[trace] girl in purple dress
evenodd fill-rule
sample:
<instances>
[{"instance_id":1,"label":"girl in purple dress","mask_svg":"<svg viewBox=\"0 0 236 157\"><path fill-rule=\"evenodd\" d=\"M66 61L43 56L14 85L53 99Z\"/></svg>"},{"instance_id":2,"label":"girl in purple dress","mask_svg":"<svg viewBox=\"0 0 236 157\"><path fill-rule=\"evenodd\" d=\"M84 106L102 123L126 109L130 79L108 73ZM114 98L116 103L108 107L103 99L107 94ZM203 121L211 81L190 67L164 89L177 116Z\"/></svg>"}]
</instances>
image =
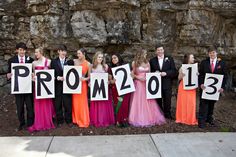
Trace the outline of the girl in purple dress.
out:
<instances>
[{"instance_id":1,"label":"girl in purple dress","mask_svg":"<svg viewBox=\"0 0 236 157\"><path fill-rule=\"evenodd\" d=\"M136 55L134 61L132 62L132 66L133 70L132 71L133 79L134 77L135 92L132 93L131 98L130 108L129 119L129 123L134 126L149 127L147 126L160 125L164 123L165 123L165 119L159 108L157 103L155 99L147 99L146 96L146 73L150 73L150 66L148 61L146 57L147 53L145 50L141 50L136 53Z\"/></svg>"},{"instance_id":2,"label":"girl in purple dress","mask_svg":"<svg viewBox=\"0 0 236 157\"><path fill-rule=\"evenodd\" d=\"M35 113L34 124L30 127L27 129L31 132L36 131L46 130L50 129L55 128L54 124L53 123L53 117L55 116L55 112L52 100L51 98L45 99L36 99L35 94L34 95L34 111ZM49 69L49 67L51 60L48 59L43 56L43 49L41 48L39 48L35 50L35 56L37 60L33 62L33 70L38 70Z\"/></svg>"},{"instance_id":3,"label":"girl in purple dress","mask_svg":"<svg viewBox=\"0 0 236 157\"><path fill-rule=\"evenodd\" d=\"M113 125L115 122L114 116L114 112L113 108L111 95L109 93L109 97L108 100L96 101L91 101L90 106L90 124L96 127L105 127L111 125ZM92 64L90 68L91 68L91 73L106 73L108 70L108 65L106 64L104 64L104 56L102 52L98 52L94 55ZM110 92L109 90L108 93Z\"/></svg>"}]
</instances>

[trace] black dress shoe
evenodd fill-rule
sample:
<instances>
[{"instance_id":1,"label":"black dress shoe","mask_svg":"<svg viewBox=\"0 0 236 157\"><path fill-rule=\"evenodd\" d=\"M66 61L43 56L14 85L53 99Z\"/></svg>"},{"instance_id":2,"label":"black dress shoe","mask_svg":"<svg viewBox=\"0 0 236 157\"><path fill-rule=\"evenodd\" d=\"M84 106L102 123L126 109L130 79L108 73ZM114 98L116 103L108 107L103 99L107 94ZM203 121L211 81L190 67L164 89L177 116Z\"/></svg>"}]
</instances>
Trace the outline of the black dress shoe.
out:
<instances>
[{"instance_id":1,"label":"black dress shoe","mask_svg":"<svg viewBox=\"0 0 236 157\"><path fill-rule=\"evenodd\" d=\"M205 129L206 125L202 123L198 123L198 127L203 129L204 127Z\"/></svg>"},{"instance_id":2,"label":"black dress shoe","mask_svg":"<svg viewBox=\"0 0 236 157\"><path fill-rule=\"evenodd\" d=\"M17 132L23 130L24 129L24 125L21 125L17 128L16 129Z\"/></svg>"},{"instance_id":3,"label":"black dress shoe","mask_svg":"<svg viewBox=\"0 0 236 157\"><path fill-rule=\"evenodd\" d=\"M211 121L205 121L210 124L208 125L215 126L215 124L213 120Z\"/></svg>"},{"instance_id":4,"label":"black dress shoe","mask_svg":"<svg viewBox=\"0 0 236 157\"><path fill-rule=\"evenodd\" d=\"M71 128L75 126L71 123L69 123L67 124L69 128Z\"/></svg>"}]
</instances>

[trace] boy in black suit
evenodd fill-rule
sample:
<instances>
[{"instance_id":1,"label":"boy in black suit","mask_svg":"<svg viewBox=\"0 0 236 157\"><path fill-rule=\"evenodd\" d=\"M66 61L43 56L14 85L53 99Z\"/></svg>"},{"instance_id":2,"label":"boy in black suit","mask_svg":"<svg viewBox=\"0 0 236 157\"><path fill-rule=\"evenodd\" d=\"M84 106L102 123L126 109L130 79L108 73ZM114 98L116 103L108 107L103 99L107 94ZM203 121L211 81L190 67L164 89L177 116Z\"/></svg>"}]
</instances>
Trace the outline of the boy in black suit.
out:
<instances>
[{"instance_id":1,"label":"boy in black suit","mask_svg":"<svg viewBox=\"0 0 236 157\"><path fill-rule=\"evenodd\" d=\"M205 128L206 126L206 122L210 124L210 125L214 125L213 116L214 104L217 102L213 100L209 100L203 99L201 98L202 94L202 90L206 89L205 88L204 83L206 73L219 74L224 75L222 86L222 87L218 92L222 93L224 90L224 89L226 82L226 69L225 62L223 61L219 58L217 58L217 53L216 48L212 46L208 50L208 55L209 57L204 60L200 63L199 75L200 95L200 102L199 109L198 124L199 128Z\"/></svg>"},{"instance_id":2,"label":"boy in black suit","mask_svg":"<svg viewBox=\"0 0 236 157\"><path fill-rule=\"evenodd\" d=\"M157 72L157 71L161 73L161 77L162 85L161 84L162 90L162 98L158 99L157 98L157 102L164 113L165 117L169 119L172 119L171 112L171 106L172 88L172 79L176 77L177 76L177 72L173 58L164 54L164 50L163 46L159 45L157 45L156 48L156 57L152 58L149 62L150 64L151 72Z\"/></svg>"},{"instance_id":3,"label":"boy in black suit","mask_svg":"<svg viewBox=\"0 0 236 157\"><path fill-rule=\"evenodd\" d=\"M64 82L63 73L63 67L66 65L70 65L67 58L66 57L67 53L67 49L65 45L60 45L58 49L58 53L59 55L56 59L52 60L51 64L51 68L55 70L55 96L54 103L56 112L57 124L59 128L64 122L64 119L70 128L71 126L72 128L72 101L71 94L63 94L63 80ZM63 107L64 109L64 115L63 112Z\"/></svg>"},{"instance_id":4,"label":"boy in black suit","mask_svg":"<svg viewBox=\"0 0 236 157\"><path fill-rule=\"evenodd\" d=\"M19 128L18 126L17 131L19 131L23 129L25 125L24 105L25 104L26 104L27 116L27 127L30 127L34 122L34 112L33 101L33 97L32 93L30 94L15 94L15 98L17 109L17 113L18 119L20 123ZM21 64L28 63L32 63L34 60L30 57L25 55L27 48L26 44L22 42L21 42L16 45L16 49L17 55L16 55L8 60L8 69L7 78L10 79L11 79L12 74L11 73L11 63L23 63Z\"/></svg>"}]
</instances>

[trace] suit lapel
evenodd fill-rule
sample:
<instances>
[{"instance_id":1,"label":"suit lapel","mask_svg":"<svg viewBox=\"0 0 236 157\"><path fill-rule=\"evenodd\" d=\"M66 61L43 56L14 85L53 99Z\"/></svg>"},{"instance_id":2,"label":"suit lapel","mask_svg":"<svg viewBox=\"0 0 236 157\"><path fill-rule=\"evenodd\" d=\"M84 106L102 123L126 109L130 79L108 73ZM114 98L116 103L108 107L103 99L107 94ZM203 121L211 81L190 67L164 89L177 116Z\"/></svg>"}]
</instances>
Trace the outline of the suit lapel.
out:
<instances>
[{"instance_id":1,"label":"suit lapel","mask_svg":"<svg viewBox=\"0 0 236 157\"><path fill-rule=\"evenodd\" d=\"M165 67L165 63L166 61L165 60L166 56L164 54L163 62L162 69L163 71Z\"/></svg>"},{"instance_id":2,"label":"suit lapel","mask_svg":"<svg viewBox=\"0 0 236 157\"><path fill-rule=\"evenodd\" d=\"M220 64L218 60L217 60L214 68L214 72L212 73L215 73L219 64Z\"/></svg>"},{"instance_id":3,"label":"suit lapel","mask_svg":"<svg viewBox=\"0 0 236 157\"><path fill-rule=\"evenodd\" d=\"M157 66L157 70L160 71L160 66L159 61L157 56L156 58Z\"/></svg>"}]
</instances>

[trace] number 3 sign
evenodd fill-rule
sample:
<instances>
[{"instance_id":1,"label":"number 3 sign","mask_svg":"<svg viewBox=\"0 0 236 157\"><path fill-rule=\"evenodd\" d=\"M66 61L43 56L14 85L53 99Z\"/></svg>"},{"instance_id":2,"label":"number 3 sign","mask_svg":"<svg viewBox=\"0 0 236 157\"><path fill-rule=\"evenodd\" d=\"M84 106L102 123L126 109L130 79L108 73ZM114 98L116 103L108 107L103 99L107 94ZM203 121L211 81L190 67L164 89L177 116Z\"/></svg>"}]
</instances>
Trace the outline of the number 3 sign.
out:
<instances>
[{"instance_id":1,"label":"number 3 sign","mask_svg":"<svg viewBox=\"0 0 236 157\"><path fill-rule=\"evenodd\" d=\"M205 77L204 84L204 85L206 88L207 89L203 90L202 95L202 99L213 100L217 100L215 101L219 100L219 97L220 93L218 92L222 85L223 79L224 76L222 75L215 74L211 74L207 73Z\"/></svg>"}]
</instances>

